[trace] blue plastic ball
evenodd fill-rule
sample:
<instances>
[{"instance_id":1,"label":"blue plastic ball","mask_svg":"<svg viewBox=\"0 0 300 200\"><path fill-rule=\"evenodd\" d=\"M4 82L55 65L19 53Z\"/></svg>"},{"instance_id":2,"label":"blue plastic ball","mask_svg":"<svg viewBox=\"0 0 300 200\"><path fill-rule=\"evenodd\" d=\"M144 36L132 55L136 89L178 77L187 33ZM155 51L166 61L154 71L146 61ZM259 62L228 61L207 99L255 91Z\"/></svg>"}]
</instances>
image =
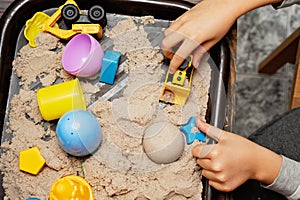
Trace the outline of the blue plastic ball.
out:
<instances>
[{"instance_id":1,"label":"blue plastic ball","mask_svg":"<svg viewBox=\"0 0 300 200\"><path fill-rule=\"evenodd\" d=\"M58 142L61 148L68 153L74 156L85 156L91 154L96 151L99 146L101 142L102 136L101 126L99 125L98 121L94 115L87 111L81 110L73 110L64 114L59 120L56 129L56 134Z\"/></svg>"}]
</instances>

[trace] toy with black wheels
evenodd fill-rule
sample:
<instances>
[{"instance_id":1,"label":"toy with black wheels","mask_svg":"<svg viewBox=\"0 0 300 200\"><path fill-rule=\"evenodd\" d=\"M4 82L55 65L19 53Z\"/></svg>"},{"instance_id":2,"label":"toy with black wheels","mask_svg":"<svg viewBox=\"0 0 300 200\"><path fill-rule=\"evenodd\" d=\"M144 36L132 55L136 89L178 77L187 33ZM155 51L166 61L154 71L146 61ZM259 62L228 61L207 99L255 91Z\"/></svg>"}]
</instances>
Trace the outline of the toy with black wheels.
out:
<instances>
[{"instance_id":1,"label":"toy with black wheels","mask_svg":"<svg viewBox=\"0 0 300 200\"><path fill-rule=\"evenodd\" d=\"M73 24L79 19L80 15L80 13L78 9L75 5L71 4L69 4L65 5L62 9L62 13L61 14L64 21L67 27L70 28L72 27L72 23Z\"/></svg>"},{"instance_id":2,"label":"toy with black wheels","mask_svg":"<svg viewBox=\"0 0 300 200\"><path fill-rule=\"evenodd\" d=\"M91 7L88 12L88 17L91 23L95 23L100 24L103 29L106 26L107 22L106 13L104 9L99 5L95 5Z\"/></svg>"}]
</instances>

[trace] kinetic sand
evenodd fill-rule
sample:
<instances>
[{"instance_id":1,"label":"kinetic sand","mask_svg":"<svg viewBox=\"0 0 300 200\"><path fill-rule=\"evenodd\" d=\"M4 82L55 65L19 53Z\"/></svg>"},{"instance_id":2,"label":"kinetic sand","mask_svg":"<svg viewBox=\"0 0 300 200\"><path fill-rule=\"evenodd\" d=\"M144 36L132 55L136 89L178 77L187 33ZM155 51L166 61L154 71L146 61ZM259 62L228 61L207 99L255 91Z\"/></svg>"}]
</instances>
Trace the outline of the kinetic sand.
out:
<instances>
[{"instance_id":1,"label":"kinetic sand","mask_svg":"<svg viewBox=\"0 0 300 200\"><path fill-rule=\"evenodd\" d=\"M55 84L57 80L66 81L74 78L66 73L61 66L61 57L64 46L59 40L48 34L40 34L37 39L38 48L32 48L27 45L22 48L13 64L13 70L20 80L20 91L11 98L8 113L9 120L7 124L6 134L11 135L11 140L3 141L0 168L4 175L3 184L5 191L5 199L24 199L35 196L44 200L48 199L51 186L56 180L66 175L78 175L84 177L92 187L96 200L109 199L201 199L202 186L201 181L201 171L191 154L192 145L186 145L182 156L176 161L169 164L157 164L151 161L144 152L142 144L143 135L147 126L157 122L176 125L184 124L192 116L200 116L203 120L206 115L210 77L210 67L204 60L199 69L194 72L191 94L185 107L174 105L161 106L158 101L161 94L165 72L162 67L163 57L158 47L153 45L153 41L149 41L147 31L147 24L155 23L154 19L148 16L143 18L133 18L129 17L117 23L108 22L108 26L103 35L107 36L107 41L100 41L104 49L112 41L112 49L121 52L126 60L119 67L117 77L125 77L116 83L119 87L126 85L121 92L115 87L102 95L105 85L97 82L99 77L79 78L86 98L87 107L97 118L102 128L103 138L99 149L91 156L79 158L66 154L59 146L56 140L55 131L56 121L48 122L44 121L39 112L36 97L37 88ZM34 146L38 146L43 156L46 160L46 165L38 175L31 175L19 170L19 152Z\"/></svg>"}]
</instances>

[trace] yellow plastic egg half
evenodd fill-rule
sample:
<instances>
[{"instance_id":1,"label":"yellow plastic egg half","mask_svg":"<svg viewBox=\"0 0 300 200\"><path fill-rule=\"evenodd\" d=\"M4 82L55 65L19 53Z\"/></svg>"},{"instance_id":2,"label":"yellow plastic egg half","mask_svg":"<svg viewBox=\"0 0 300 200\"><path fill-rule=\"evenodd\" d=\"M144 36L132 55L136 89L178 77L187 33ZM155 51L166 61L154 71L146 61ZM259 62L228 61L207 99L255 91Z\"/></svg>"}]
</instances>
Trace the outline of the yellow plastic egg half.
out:
<instances>
[{"instance_id":1,"label":"yellow plastic egg half","mask_svg":"<svg viewBox=\"0 0 300 200\"><path fill-rule=\"evenodd\" d=\"M76 176L70 175L72 176L66 176L57 180L52 186L51 188L49 200L63 200L61 199L70 200L74 199L79 200L94 200L94 197L92 189L88 182L84 179L82 177Z\"/></svg>"}]
</instances>

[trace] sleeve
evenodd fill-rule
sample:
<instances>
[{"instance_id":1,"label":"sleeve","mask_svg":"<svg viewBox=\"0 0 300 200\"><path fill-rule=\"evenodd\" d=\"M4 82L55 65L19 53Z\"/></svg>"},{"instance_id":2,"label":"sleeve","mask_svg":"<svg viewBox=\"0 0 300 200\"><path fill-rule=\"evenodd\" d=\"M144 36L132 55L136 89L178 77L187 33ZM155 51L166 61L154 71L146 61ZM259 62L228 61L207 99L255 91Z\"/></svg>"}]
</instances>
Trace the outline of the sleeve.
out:
<instances>
[{"instance_id":1,"label":"sleeve","mask_svg":"<svg viewBox=\"0 0 300 200\"><path fill-rule=\"evenodd\" d=\"M286 157L282 156L283 160L281 168L279 174L272 184L268 185L264 185L262 186L266 188L277 192L280 193L286 197L290 200L299 200L300 198L300 162L297 162Z\"/></svg>"},{"instance_id":2,"label":"sleeve","mask_svg":"<svg viewBox=\"0 0 300 200\"><path fill-rule=\"evenodd\" d=\"M271 5L276 9L278 9L290 6L294 4L300 4L300 0L283 0L282 2L275 4Z\"/></svg>"}]
</instances>

